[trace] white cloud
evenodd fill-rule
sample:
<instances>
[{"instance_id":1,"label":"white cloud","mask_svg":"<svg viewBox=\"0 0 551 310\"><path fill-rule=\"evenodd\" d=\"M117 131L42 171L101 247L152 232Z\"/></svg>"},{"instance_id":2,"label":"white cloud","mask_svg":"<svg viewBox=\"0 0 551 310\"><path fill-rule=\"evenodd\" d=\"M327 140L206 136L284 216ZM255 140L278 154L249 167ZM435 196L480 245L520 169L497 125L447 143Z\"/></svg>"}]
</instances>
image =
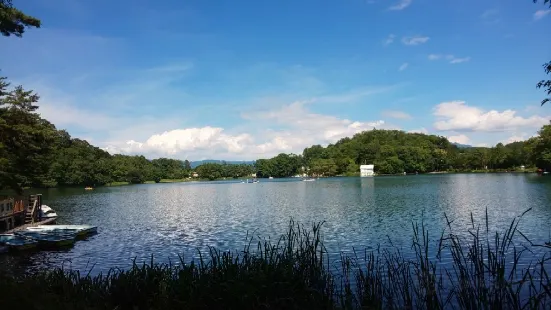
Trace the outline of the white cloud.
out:
<instances>
[{"instance_id":1,"label":"white cloud","mask_svg":"<svg viewBox=\"0 0 551 310\"><path fill-rule=\"evenodd\" d=\"M390 7L389 6L389 10L402 10L406 8L411 5L412 1L413 0L400 0L399 2L394 5Z\"/></svg>"},{"instance_id":2,"label":"white cloud","mask_svg":"<svg viewBox=\"0 0 551 310\"><path fill-rule=\"evenodd\" d=\"M486 22L489 23L495 23L499 22L499 10L495 9L488 9L481 14L480 18Z\"/></svg>"},{"instance_id":3,"label":"white cloud","mask_svg":"<svg viewBox=\"0 0 551 310\"><path fill-rule=\"evenodd\" d=\"M505 141L504 140L504 144L507 144L515 142L527 140L526 139L524 135L514 135L510 137Z\"/></svg>"},{"instance_id":4,"label":"white cloud","mask_svg":"<svg viewBox=\"0 0 551 310\"><path fill-rule=\"evenodd\" d=\"M409 65L408 63L403 63L399 68L398 70L401 71L403 71L407 69Z\"/></svg>"},{"instance_id":5,"label":"white cloud","mask_svg":"<svg viewBox=\"0 0 551 310\"><path fill-rule=\"evenodd\" d=\"M375 128L385 128L385 122L381 120L373 121L355 121L328 115L312 113L306 107L315 100L293 102L275 109L249 112L242 115L243 120L249 122L244 131L239 133L231 133L223 128L207 126L199 128L189 128L175 129L152 135L143 142L132 140L108 145L105 149L111 153L144 154L150 157L169 156L176 158L183 158L202 159L212 157L228 159L251 159L272 157L282 152L287 153L301 153L305 147L315 144L328 144L357 133ZM279 130L268 129L274 126Z\"/></svg>"},{"instance_id":6,"label":"white cloud","mask_svg":"<svg viewBox=\"0 0 551 310\"><path fill-rule=\"evenodd\" d=\"M535 12L533 16L534 20L539 20L550 14L551 14L551 9L546 9L548 10L539 10Z\"/></svg>"},{"instance_id":7,"label":"white cloud","mask_svg":"<svg viewBox=\"0 0 551 310\"><path fill-rule=\"evenodd\" d=\"M430 38L428 36L424 36L417 35L417 36L402 37L402 43L406 45L413 46L423 44L429 41Z\"/></svg>"},{"instance_id":8,"label":"white cloud","mask_svg":"<svg viewBox=\"0 0 551 310\"><path fill-rule=\"evenodd\" d=\"M470 57L465 57L463 58L454 58L450 60L450 64L457 64L470 61Z\"/></svg>"},{"instance_id":9,"label":"white cloud","mask_svg":"<svg viewBox=\"0 0 551 310\"><path fill-rule=\"evenodd\" d=\"M429 134L428 130L426 128L422 127L421 128L410 130L409 129L408 133L416 133L425 134Z\"/></svg>"},{"instance_id":10,"label":"white cloud","mask_svg":"<svg viewBox=\"0 0 551 310\"><path fill-rule=\"evenodd\" d=\"M538 128L549 122L547 118L536 115L526 118L516 115L516 111L510 110L505 110L501 112L495 110L485 111L477 107L469 106L463 101L454 101L438 104L434 109L434 114L439 120L434 123L435 129L443 131L458 131L495 132L515 130L521 128Z\"/></svg>"},{"instance_id":11,"label":"white cloud","mask_svg":"<svg viewBox=\"0 0 551 310\"><path fill-rule=\"evenodd\" d=\"M428 57L428 59L432 61L437 60L444 59L448 60L450 64L457 64L466 62L470 61L471 58L469 57L463 57L461 58L453 56L455 55L449 54L445 55L441 54L429 54Z\"/></svg>"},{"instance_id":12,"label":"white cloud","mask_svg":"<svg viewBox=\"0 0 551 310\"><path fill-rule=\"evenodd\" d=\"M387 46L393 43L395 39L395 35L394 34L390 34L383 42L383 45L386 46Z\"/></svg>"},{"instance_id":13,"label":"white cloud","mask_svg":"<svg viewBox=\"0 0 551 310\"><path fill-rule=\"evenodd\" d=\"M124 144L120 145L110 145L105 148L111 152L170 155L181 155L203 150L219 150L231 153L242 153L245 146L249 145L252 141L251 135L246 134L232 135L224 133L224 129L208 126L200 128L194 128L178 129L164 132L159 134L155 134L150 137L144 142L138 142L131 139Z\"/></svg>"},{"instance_id":14,"label":"white cloud","mask_svg":"<svg viewBox=\"0 0 551 310\"><path fill-rule=\"evenodd\" d=\"M519 142L527 140L533 137L539 136L535 130L532 134L528 134L525 132L517 133L513 133L511 136L506 139L504 139L501 141L500 142L504 144L507 144L515 142Z\"/></svg>"},{"instance_id":15,"label":"white cloud","mask_svg":"<svg viewBox=\"0 0 551 310\"><path fill-rule=\"evenodd\" d=\"M463 134L459 134L461 135L448 136L447 138L450 142L455 143L463 144L467 144L470 142L470 138Z\"/></svg>"},{"instance_id":16,"label":"white cloud","mask_svg":"<svg viewBox=\"0 0 551 310\"><path fill-rule=\"evenodd\" d=\"M386 110L382 112L382 115L386 117L398 119L409 119L413 118L408 114L402 111L390 110Z\"/></svg>"}]
</instances>

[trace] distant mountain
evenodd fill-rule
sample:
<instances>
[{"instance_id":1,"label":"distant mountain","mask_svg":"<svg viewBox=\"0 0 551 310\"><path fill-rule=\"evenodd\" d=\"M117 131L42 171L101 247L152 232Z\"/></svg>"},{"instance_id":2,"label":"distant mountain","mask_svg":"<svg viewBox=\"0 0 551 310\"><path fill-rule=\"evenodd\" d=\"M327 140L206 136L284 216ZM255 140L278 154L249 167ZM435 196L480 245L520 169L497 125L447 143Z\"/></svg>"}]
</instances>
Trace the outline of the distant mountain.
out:
<instances>
[{"instance_id":1,"label":"distant mountain","mask_svg":"<svg viewBox=\"0 0 551 310\"><path fill-rule=\"evenodd\" d=\"M451 143L454 145L458 147L459 148L473 148L471 147L473 146L464 144L456 143Z\"/></svg>"},{"instance_id":2,"label":"distant mountain","mask_svg":"<svg viewBox=\"0 0 551 310\"><path fill-rule=\"evenodd\" d=\"M210 163L214 163L221 164L225 162L225 163L230 164L245 164L252 165L256 162L254 161L228 161L220 160L206 159L208 160L195 161L191 161L190 164L192 168L194 168L202 164Z\"/></svg>"}]
</instances>

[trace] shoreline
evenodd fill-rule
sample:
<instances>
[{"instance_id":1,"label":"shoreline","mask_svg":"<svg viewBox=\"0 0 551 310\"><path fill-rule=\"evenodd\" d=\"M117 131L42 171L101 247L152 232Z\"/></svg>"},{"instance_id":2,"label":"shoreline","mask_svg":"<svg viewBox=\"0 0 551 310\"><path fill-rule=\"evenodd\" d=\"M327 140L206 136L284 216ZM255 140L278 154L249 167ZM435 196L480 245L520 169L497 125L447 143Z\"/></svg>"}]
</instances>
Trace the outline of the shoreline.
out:
<instances>
[{"instance_id":1,"label":"shoreline","mask_svg":"<svg viewBox=\"0 0 551 310\"><path fill-rule=\"evenodd\" d=\"M200 178L184 179L162 179L159 183L151 180L141 183L119 182L112 182L107 184L94 187L95 188L110 187L129 186L133 185L154 184L186 183L195 182L212 182L221 181L242 180L251 179L254 177L249 177L247 178L244 177L240 178L222 178L213 180ZM459 174L504 174L508 173L513 174L535 174L536 170L528 169L523 171L518 170L506 171L494 171L490 170L484 171L436 171L416 174L412 173L406 174L376 174L372 177L404 176L421 175ZM39 187L35 188L29 187L24 188L24 190L67 189L79 189L85 187L84 185L80 185L76 186L66 186L44 187ZM319 177L322 178L360 178L360 174L356 175L339 175L327 177ZM274 180L281 179L301 179L290 175L289 177L279 178L273 178ZM256 178L260 180L268 180L268 178Z\"/></svg>"}]
</instances>

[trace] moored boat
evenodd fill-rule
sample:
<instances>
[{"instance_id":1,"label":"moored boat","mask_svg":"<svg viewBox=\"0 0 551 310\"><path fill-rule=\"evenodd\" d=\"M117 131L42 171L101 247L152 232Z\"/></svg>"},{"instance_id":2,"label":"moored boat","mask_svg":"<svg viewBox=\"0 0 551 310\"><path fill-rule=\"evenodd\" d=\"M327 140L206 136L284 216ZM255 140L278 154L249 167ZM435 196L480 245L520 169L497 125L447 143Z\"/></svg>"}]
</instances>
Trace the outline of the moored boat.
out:
<instances>
[{"instance_id":1,"label":"moored boat","mask_svg":"<svg viewBox=\"0 0 551 310\"><path fill-rule=\"evenodd\" d=\"M43 232L53 232L61 234L65 233L70 234L75 234L79 237L85 237L85 236L97 233L97 227L90 225L38 225L40 226L26 228L26 231Z\"/></svg>"},{"instance_id":2,"label":"moored boat","mask_svg":"<svg viewBox=\"0 0 551 310\"><path fill-rule=\"evenodd\" d=\"M40 217L44 219L57 218L58 215L57 214L53 209L46 205L42 205L41 208L41 212Z\"/></svg>"},{"instance_id":3,"label":"moored boat","mask_svg":"<svg viewBox=\"0 0 551 310\"><path fill-rule=\"evenodd\" d=\"M28 231L24 231L22 232L18 232L19 235L38 242L38 246L42 248L54 248L70 246L74 245L76 237L76 235L65 234L45 233L36 232Z\"/></svg>"},{"instance_id":4,"label":"moored boat","mask_svg":"<svg viewBox=\"0 0 551 310\"><path fill-rule=\"evenodd\" d=\"M11 250L21 251L26 250L32 249L36 247L38 243L37 241L13 234L0 234L0 245L5 245Z\"/></svg>"},{"instance_id":5,"label":"moored boat","mask_svg":"<svg viewBox=\"0 0 551 310\"><path fill-rule=\"evenodd\" d=\"M44 232L23 231L16 233L19 235L37 241L39 246L45 248L53 248L71 246L75 244L76 234L61 233L57 233L54 231Z\"/></svg>"}]
</instances>

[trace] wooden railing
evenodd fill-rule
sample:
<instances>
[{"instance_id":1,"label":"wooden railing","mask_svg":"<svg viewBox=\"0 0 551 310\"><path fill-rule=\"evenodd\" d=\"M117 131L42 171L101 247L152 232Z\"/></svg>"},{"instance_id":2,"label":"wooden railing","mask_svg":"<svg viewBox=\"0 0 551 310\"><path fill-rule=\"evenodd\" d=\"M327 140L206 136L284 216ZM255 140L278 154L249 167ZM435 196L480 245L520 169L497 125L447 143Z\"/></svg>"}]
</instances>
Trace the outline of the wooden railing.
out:
<instances>
[{"instance_id":1,"label":"wooden railing","mask_svg":"<svg viewBox=\"0 0 551 310\"><path fill-rule=\"evenodd\" d=\"M34 223L36 218L36 212L38 211L37 207L38 203L38 199L35 199L32 205L30 212L31 218L32 216L31 223Z\"/></svg>"}]
</instances>

